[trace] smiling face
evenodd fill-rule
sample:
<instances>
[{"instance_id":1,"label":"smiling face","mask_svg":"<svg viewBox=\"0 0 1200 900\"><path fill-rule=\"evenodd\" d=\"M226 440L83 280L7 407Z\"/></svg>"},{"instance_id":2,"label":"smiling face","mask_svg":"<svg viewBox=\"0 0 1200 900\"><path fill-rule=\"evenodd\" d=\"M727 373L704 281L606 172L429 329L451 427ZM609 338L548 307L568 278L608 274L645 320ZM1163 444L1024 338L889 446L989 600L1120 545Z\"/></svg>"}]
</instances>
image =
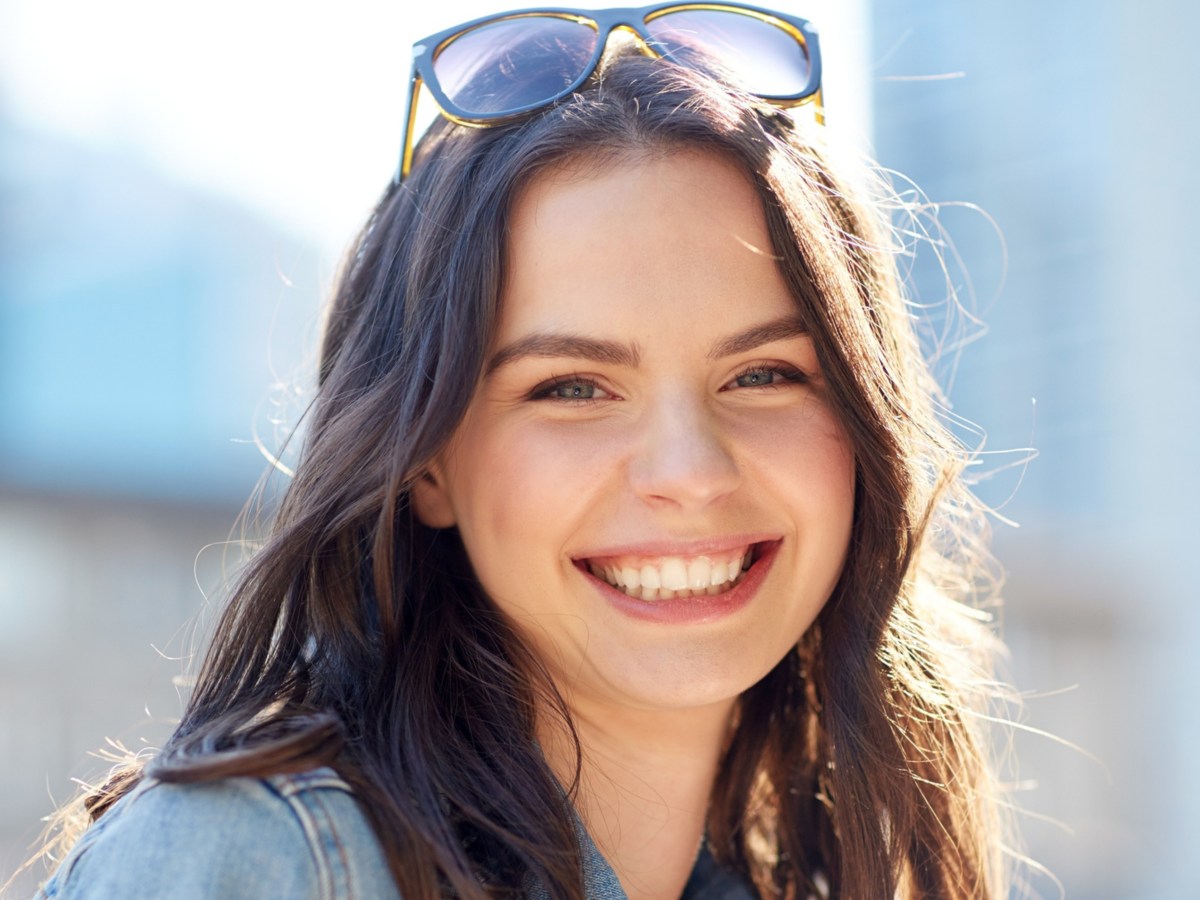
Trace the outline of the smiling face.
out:
<instances>
[{"instance_id":1,"label":"smiling face","mask_svg":"<svg viewBox=\"0 0 1200 900\"><path fill-rule=\"evenodd\" d=\"M542 173L518 195L513 209L500 320L485 375L454 438L413 492L418 516L433 527L457 526L477 576L494 603L518 625L573 706L675 709L729 701L768 673L812 623L837 581L847 549L854 505L854 464L848 439L827 401L815 351L775 263L759 199L746 177L722 156L698 152L595 165L592 159Z\"/></svg>"}]
</instances>

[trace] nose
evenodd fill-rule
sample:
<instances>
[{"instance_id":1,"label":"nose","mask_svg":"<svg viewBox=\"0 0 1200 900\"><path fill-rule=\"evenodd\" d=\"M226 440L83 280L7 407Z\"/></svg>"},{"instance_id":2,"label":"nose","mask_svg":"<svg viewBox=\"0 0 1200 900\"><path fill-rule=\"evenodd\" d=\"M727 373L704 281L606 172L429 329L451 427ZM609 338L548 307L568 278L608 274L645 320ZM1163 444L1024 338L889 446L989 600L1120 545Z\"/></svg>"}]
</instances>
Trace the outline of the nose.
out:
<instances>
[{"instance_id":1,"label":"nose","mask_svg":"<svg viewBox=\"0 0 1200 900\"><path fill-rule=\"evenodd\" d=\"M677 397L666 397L647 408L640 423L636 453L630 464L629 477L633 491L644 502L657 507L675 507L688 511L703 509L735 490L740 481L740 472L731 445L733 436L716 419L703 403Z\"/></svg>"}]
</instances>

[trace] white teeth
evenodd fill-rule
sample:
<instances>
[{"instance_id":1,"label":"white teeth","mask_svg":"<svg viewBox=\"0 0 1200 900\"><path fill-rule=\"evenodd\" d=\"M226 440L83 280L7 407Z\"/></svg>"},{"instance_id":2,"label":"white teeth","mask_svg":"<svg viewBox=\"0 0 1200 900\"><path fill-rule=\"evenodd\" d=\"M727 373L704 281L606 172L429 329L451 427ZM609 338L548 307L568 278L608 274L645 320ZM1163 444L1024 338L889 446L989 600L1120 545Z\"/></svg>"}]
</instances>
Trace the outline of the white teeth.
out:
<instances>
[{"instance_id":1,"label":"white teeth","mask_svg":"<svg viewBox=\"0 0 1200 900\"><path fill-rule=\"evenodd\" d=\"M686 589L689 585L688 570L684 562L676 558L669 558L662 563L661 570L662 587L673 591Z\"/></svg>"},{"instance_id":2,"label":"white teeth","mask_svg":"<svg viewBox=\"0 0 1200 900\"><path fill-rule=\"evenodd\" d=\"M616 563L604 566L589 562L588 568L594 576L621 590L635 599L650 601L718 595L732 588L752 562L751 547L732 559L724 558L716 562L706 555L693 558L670 557L662 558L657 565L647 564L638 567Z\"/></svg>"},{"instance_id":3,"label":"white teeth","mask_svg":"<svg viewBox=\"0 0 1200 900\"><path fill-rule=\"evenodd\" d=\"M652 566L646 565L641 568L640 577L642 588L648 590L657 590L662 586L662 582L659 570Z\"/></svg>"},{"instance_id":4,"label":"white teeth","mask_svg":"<svg viewBox=\"0 0 1200 900\"><path fill-rule=\"evenodd\" d=\"M728 581L728 568L726 564L722 563L714 563L711 567L711 572L709 581L709 585L715 587L720 585Z\"/></svg>"},{"instance_id":5,"label":"white teeth","mask_svg":"<svg viewBox=\"0 0 1200 900\"><path fill-rule=\"evenodd\" d=\"M706 558L699 558L691 562L687 568L687 577L688 587L695 591L707 588L711 584L710 579L712 566Z\"/></svg>"}]
</instances>

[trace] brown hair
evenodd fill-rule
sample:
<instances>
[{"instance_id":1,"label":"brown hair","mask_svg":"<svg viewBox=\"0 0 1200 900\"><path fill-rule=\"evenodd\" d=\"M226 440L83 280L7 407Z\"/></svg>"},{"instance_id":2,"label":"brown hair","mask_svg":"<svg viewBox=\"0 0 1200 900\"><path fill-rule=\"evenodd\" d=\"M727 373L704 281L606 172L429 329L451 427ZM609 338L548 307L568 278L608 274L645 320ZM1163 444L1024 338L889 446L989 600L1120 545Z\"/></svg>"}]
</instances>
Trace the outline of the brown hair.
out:
<instances>
[{"instance_id":1,"label":"brown hair","mask_svg":"<svg viewBox=\"0 0 1200 900\"><path fill-rule=\"evenodd\" d=\"M701 73L633 55L620 55L592 85L550 109L508 126L470 130L439 122L422 144L410 179L386 191L347 261L330 311L305 447L265 544L250 563L221 620L181 724L146 774L174 782L332 766L353 786L384 847L396 882L407 897L503 895L531 873L556 897L583 897L573 811L533 740L535 715L571 716L543 669L481 590L456 532L424 528L410 509L408 488L454 432L476 387L496 321L510 205L517 191L539 172L566 160L597 154L618 162L633 155L698 149L723 154L751 177L762 202L779 266L814 340L831 400L852 442L857 468L853 534L843 573L816 623L769 675L742 695L709 809L708 838L716 856L772 897L1005 897L996 790L973 685L987 683L993 638L966 602L974 599L984 528L960 477L965 454L934 415L938 393L918 350L880 201L845 180L812 129ZM89 806L96 817L138 777L134 771L92 795Z\"/></svg>"}]
</instances>

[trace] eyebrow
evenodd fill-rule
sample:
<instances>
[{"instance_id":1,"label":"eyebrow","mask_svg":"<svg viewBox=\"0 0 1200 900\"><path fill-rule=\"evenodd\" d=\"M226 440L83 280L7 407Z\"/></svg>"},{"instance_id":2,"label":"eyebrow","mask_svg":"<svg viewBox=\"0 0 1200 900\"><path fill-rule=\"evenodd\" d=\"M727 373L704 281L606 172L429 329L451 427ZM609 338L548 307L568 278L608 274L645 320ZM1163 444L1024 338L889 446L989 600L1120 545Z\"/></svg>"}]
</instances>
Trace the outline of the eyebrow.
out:
<instances>
[{"instance_id":1,"label":"eyebrow","mask_svg":"<svg viewBox=\"0 0 1200 900\"><path fill-rule=\"evenodd\" d=\"M721 340L708 352L707 357L712 360L747 352L767 344L807 334L808 330L802 321L794 316L785 316L775 320L754 326L744 331Z\"/></svg>"},{"instance_id":2,"label":"eyebrow","mask_svg":"<svg viewBox=\"0 0 1200 900\"><path fill-rule=\"evenodd\" d=\"M640 363L641 351L636 343L628 344L610 340L596 339L579 336L542 333L535 333L520 339L496 352L490 360L485 373L489 375L504 366L528 357L546 358L571 357L634 368Z\"/></svg>"},{"instance_id":3,"label":"eyebrow","mask_svg":"<svg viewBox=\"0 0 1200 900\"><path fill-rule=\"evenodd\" d=\"M637 343L626 344L617 341L548 333L534 333L503 347L492 356L486 367L485 374L490 375L502 367L526 358L552 358L567 357L585 359L596 362L636 368L641 361L641 350ZM807 329L797 317L785 316L722 339L707 354L708 359L713 360L750 351L766 344L807 334Z\"/></svg>"}]
</instances>

